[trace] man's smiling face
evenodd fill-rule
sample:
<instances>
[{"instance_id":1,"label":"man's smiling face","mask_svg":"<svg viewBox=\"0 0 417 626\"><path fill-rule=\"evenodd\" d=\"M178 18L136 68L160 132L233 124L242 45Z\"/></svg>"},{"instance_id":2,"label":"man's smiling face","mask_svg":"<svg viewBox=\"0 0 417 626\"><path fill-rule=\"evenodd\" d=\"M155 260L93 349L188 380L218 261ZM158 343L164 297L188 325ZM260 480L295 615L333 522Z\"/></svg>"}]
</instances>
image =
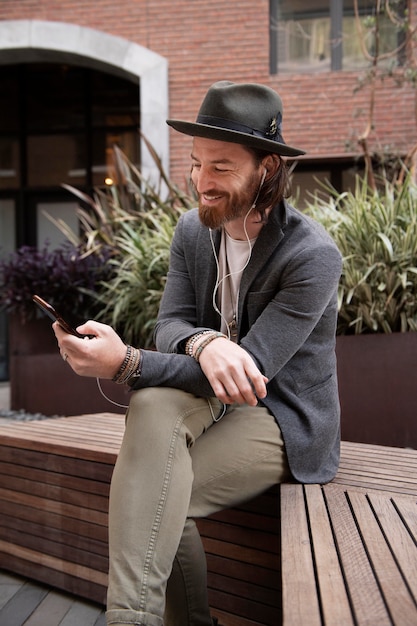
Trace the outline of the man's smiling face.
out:
<instances>
[{"instance_id":1,"label":"man's smiling face","mask_svg":"<svg viewBox=\"0 0 417 626\"><path fill-rule=\"evenodd\" d=\"M192 182L198 194L200 221L209 228L216 229L230 221L242 218L248 213L256 196L262 174L262 167L256 164L253 154L242 145L214 140L205 138L195 137L193 141L191 177Z\"/></svg>"}]
</instances>

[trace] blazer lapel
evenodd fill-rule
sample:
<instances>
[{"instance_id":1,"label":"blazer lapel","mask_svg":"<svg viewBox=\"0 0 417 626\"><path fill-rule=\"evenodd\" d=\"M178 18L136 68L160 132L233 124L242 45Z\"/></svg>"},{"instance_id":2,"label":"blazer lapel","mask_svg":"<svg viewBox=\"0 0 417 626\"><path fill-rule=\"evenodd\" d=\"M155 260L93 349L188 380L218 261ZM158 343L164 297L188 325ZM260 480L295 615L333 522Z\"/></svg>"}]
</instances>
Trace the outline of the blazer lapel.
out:
<instances>
[{"instance_id":1,"label":"blazer lapel","mask_svg":"<svg viewBox=\"0 0 417 626\"><path fill-rule=\"evenodd\" d=\"M198 238L196 248L198 256L198 260L196 278L196 289L200 294L203 310L197 312L197 317L202 320L202 325L212 328L219 327L220 319L218 314L213 307L213 292L216 284L217 274L217 268L210 239L210 232L205 228L200 231L201 235ZM218 258L221 236L221 231L212 231L213 244Z\"/></svg>"},{"instance_id":2,"label":"blazer lapel","mask_svg":"<svg viewBox=\"0 0 417 626\"><path fill-rule=\"evenodd\" d=\"M253 248L250 261L242 276L239 294L238 313L238 320L242 320L242 313L243 305L251 285L256 277L259 273L284 236L281 224L285 223L286 213L285 205L283 202L278 209L271 211L268 221L262 229L257 239ZM240 321L239 323L239 332L240 330Z\"/></svg>"}]
</instances>

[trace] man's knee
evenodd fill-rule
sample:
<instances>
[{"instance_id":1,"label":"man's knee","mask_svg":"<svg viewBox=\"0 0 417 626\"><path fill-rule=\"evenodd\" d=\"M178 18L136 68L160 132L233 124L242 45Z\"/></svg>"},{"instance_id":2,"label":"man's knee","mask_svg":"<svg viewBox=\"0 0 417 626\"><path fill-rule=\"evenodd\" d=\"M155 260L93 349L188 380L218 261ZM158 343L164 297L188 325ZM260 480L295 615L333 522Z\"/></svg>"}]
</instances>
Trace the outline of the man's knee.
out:
<instances>
[{"instance_id":1,"label":"man's knee","mask_svg":"<svg viewBox=\"0 0 417 626\"><path fill-rule=\"evenodd\" d=\"M175 388L163 388L153 387L133 392L126 418L128 429L138 427L143 433L146 429L157 434L166 427L169 431L184 431L188 446L192 445L195 439L211 426L213 421L209 403L205 399Z\"/></svg>"}]
</instances>

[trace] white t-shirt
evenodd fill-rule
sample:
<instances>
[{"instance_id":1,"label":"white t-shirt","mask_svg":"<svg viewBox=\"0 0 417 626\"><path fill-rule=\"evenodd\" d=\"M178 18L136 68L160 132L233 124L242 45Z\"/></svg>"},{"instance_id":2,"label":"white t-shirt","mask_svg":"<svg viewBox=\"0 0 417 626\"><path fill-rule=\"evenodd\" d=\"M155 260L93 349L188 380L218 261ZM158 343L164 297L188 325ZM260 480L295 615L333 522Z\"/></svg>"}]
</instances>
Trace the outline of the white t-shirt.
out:
<instances>
[{"instance_id":1,"label":"white t-shirt","mask_svg":"<svg viewBox=\"0 0 417 626\"><path fill-rule=\"evenodd\" d=\"M237 328L238 302L240 285L242 274L250 259L253 246L256 240L256 237L250 240L235 240L223 229L219 253L219 280L217 296L217 305L220 310L222 318L221 327L221 331L230 337L233 341L237 341Z\"/></svg>"}]
</instances>

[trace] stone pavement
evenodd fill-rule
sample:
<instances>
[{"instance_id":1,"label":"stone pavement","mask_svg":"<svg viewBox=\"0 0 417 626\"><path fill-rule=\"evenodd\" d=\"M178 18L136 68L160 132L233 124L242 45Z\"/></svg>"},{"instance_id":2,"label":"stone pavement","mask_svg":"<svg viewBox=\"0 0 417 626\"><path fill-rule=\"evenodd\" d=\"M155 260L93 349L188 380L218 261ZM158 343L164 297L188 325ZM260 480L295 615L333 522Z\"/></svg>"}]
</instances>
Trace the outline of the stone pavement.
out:
<instances>
[{"instance_id":1,"label":"stone pavement","mask_svg":"<svg viewBox=\"0 0 417 626\"><path fill-rule=\"evenodd\" d=\"M105 620L104 607L88 601L16 575L0 569L0 625L5 626L105 626Z\"/></svg>"}]
</instances>

